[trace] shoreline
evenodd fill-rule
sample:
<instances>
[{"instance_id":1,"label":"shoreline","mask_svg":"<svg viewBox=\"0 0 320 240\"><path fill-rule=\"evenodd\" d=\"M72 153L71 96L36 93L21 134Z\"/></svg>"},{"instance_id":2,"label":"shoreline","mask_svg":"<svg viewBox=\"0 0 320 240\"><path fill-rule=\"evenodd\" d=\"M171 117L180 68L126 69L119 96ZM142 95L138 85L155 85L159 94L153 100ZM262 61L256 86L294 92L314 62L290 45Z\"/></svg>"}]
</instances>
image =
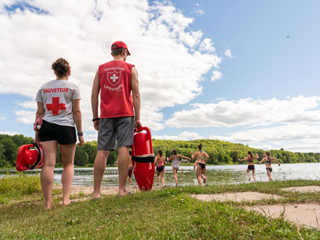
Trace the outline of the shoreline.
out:
<instances>
[{"instance_id":1,"label":"shoreline","mask_svg":"<svg viewBox=\"0 0 320 240\"><path fill-rule=\"evenodd\" d=\"M249 164L206 164L206 166L246 166ZM281 163L281 165L296 164L320 164L320 162L301 162L297 163ZM14 168L0 168L0 172L3 171L10 171L10 172L14 171L19 172L16 168L12 167ZM193 162L189 164L185 163L181 163L178 165L182 167L184 166L188 167L188 166L192 167L194 163L195 162ZM93 167L81 166L75 166L74 169L83 169L92 168L93 170ZM111 168L117 168L117 166L106 166L106 169ZM33 169L35 170L30 170L24 172L31 172L39 170L40 169ZM63 169L63 167L62 167L58 166L60 167L55 167L55 169ZM165 167L170 167L173 165L165 165ZM266 164L261 164L261 166L265 165ZM259 165L257 162L255 165ZM275 165L278 163L272 163ZM21 173L23 173L22 171Z\"/></svg>"}]
</instances>

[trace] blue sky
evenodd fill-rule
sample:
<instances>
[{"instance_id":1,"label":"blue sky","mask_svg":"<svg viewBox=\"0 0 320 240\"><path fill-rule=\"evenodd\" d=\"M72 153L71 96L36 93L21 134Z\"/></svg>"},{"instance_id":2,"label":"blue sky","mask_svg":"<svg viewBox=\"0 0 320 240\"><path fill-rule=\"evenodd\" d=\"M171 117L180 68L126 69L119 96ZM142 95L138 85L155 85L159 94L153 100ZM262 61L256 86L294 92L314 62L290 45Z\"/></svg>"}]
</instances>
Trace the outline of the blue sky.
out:
<instances>
[{"instance_id":1,"label":"blue sky","mask_svg":"<svg viewBox=\"0 0 320 240\"><path fill-rule=\"evenodd\" d=\"M3 87L0 91L1 108L0 119L0 132L19 133L32 136L32 114L35 110L30 102L36 90L44 81L54 79L49 65L58 57L58 53L66 55L72 64L74 73L70 80L80 85L83 101L85 133L88 140L94 139L96 133L92 130L90 106L90 89L95 69L98 64L111 59L107 54L110 43L120 38L126 41L133 54L128 61L135 63L140 75L143 104L142 123L150 127L155 137L163 139L189 139L210 138L242 143L266 149L283 147L293 151L319 151L320 137L319 113L320 47L319 16L320 1L174 1L163 3L152 1L109 1L108 3L89 1L68 11L68 3L54 3L39 3L25 0L21 5L0 4L0 15L4 28L0 42L4 55L0 61L0 80ZM105 35L100 37L102 28L112 32L113 27L115 36ZM103 17L96 22L87 16L98 13ZM216 71L223 76L212 81L213 71ZM111 21L116 19L118 26L112 26ZM35 22L37 18L42 19L39 26ZM98 29L91 32L91 25ZM63 22L67 26L57 27ZM12 29L17 29L17 33L11 33ZM120 20L118 13L124 15ZM20 12L14 6L20 6ZM62 42L62 48L56 46ZM36 74L32 69L41 72ZM12 66L18 65L18 70ZM189 74L183 75L184 70ZM149 13L155 14L152 18ZM9 53L9 49L15 49Z\"/></svg>"}]
</instances>

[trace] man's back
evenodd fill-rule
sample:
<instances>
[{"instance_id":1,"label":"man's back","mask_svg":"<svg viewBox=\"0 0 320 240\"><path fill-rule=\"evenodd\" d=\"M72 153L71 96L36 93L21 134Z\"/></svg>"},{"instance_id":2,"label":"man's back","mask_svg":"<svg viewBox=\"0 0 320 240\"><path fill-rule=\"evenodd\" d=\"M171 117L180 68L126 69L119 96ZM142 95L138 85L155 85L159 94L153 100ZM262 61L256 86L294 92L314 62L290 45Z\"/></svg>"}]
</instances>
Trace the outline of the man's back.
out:
<instances>
[{"instance_id":1,"label":"man's back","mask_svg":"<svg viewBox=\"0 0 320 240\"><path fill-rule=\"evenodd\" d=\"M106 63L99 66L99 81L101 92L101 103L100 108L101 114L100 118L110 118L123 117L134 116L133 109L133 105L131 91L132 91L131 84L131 72L134 65L127 63L123 61L111 61Z\"/></svg>"}]
</instances>

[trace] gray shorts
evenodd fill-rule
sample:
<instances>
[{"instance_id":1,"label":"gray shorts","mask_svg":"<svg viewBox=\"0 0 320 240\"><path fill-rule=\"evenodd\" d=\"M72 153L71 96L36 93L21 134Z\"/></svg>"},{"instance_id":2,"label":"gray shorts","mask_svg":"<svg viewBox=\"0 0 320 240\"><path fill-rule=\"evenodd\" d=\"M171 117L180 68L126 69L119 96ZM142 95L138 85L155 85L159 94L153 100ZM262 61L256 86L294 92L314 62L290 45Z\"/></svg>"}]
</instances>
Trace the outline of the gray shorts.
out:
<instances>
[{"instance_id":1,"label":"gray shorts","mask_svg":"<svg viewBox=\"0 0 320 240\"><path fill-rule=\"evenodd\" d=\"M134 117L120 117L118 118L101 118L99 122L98 139L98 150L107 151L107 150L114 151L116 148L116 142L118 147L132 146L133 142L134 128Z\"/></svg>"}]
</instances>

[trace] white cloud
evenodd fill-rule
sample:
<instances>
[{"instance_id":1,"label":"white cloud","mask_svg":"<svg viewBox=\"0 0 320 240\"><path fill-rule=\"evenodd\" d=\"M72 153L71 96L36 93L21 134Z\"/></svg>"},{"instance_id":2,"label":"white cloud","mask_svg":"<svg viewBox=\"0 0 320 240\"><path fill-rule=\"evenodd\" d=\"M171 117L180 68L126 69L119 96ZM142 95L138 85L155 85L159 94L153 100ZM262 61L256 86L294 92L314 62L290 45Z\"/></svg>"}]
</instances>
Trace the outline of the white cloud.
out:
<instances>
[{"instance_id":1,"label":"white cloud","mask_svg":"<svg viewBox=\"0 0 320 240\"><path fill-rule=\"evenodd\" d=\"M199 9L192 11L198 15L203 15L205 12L203 10Z\"/></svg>"},{"instance_id":2,"label":"white cloud","mask_svg":"<svg viewBox=\"0 0 320 240\"><path fill-rule=\"evenodd\" d=\"M126 42L132 54L128 59L129 63L134 63L139 73L142 101L142 123L155 130L163 129L161 110L166 107L170 107L180 104L186 104L200 94L202 90L200 83L202 76L214 68L218 68L221 60L213 51L210 39L202 40L203 32L199 30L193 31L188 26L195 20L185 16L169 2L155 2L151 5L145 0L132 1L128 0L117 1L71 0L67 1L61 0L51 1L27 0L23 2L49 14L38 13L34 10L17 10L8 14L4 7L4 3L0 4L0 27L2 32L0 40L0 50L1 54L0 67L0 93L16 93L34 99L36 92L43 83L55 78L50 67L53 61L60 57L66 58L72 66L72 74L70 80L79 86L82 94L81 106L83 111L85 131L92 131L90 97L93 78L99 64L111 60L110 51L110 44L118 39ZM26 117L19 115L19 122L31 123ZM206 43L207 50L199 51L200 45ZM20 103L23 107L30 108L32 103ZM10 1L5 4L14 4L18 1Z\"/></svg>"},{"instance_id":3,"label":"white cloud","mask_svg":"<svg viewBox=\"0 0 320 240\"><path fill-rule=\"evenodd\" d=\"M18 110L19 111L15 111L15 113L17 117L17 122L22 123L29 124L33 124L35 120L35 113L34 111Z\"/></svg>"},{"instance_id":4,"label":"white cloud","mask_svg":"<svg viewBox=\"0 0 320 240\"><path fill-rule=\"evenodd\" d=\"M88 134L84 134L84 137L85 141L97 141L98 137L98 133L96 132L94 133Z\"/></svg>"},{"instance_id":5,"label":"white cloud","mask_svg":"<svg viewBox=\"0 0 320 240\"><path fill-rule=\"evenodd\" d=\"M0 116L0 120L5 120L7 118Z\"/></svg>"},{"instance_id":6,"label":"white cloud","mask_svg":"<svg viewBox=\"0 0 320 240\"><path fill-rule=\"evenodd\" d=\"M17 132L4 131L0 131L0 134L14 136L12 135L21 134Z\"/></svg>"},{"instance_id":7,"label":"white cloud","mask_svg":"<svg viewBox=\"0 0 320 240\"><path fill-rule=\"evenodd\" d=\"M209 52L213 52L215 51L215 47L213 47L213 43L211 39L207 38L205 38L201 43L199 49L201 51Z\"/></svg>"},{"instance_id":8,"label":"white cloud","mask_svg":"<svg viewBox=\"0 0 320 240\"><path fill-rule=\"evenodd\" d=\"M224 53L227 57L232 58L233 58L233 56L230 49L227 49Z\"/></svg>"},{"instance_id":9,"label":"white cloud","mask_svg":"<svg viewBox=\"0 0 320 240\"><path fill-rule=\"evenodd\" d=\"M311 151L320 151L320 124L312 124L310 125L293 123L282 126L277 127L263 128L248 130L240 131L229 134L227 136L213 135L208 138L231 142L248 144L249 146L264 149L278 149L283 148L290 151L300 151L304 152Z\"/></svg>"},{"instance_id":10,"label":"white cloud","mask_svg":"<svg viewBox=\"0 0 320 240\"><path fill-rule=\"evenodd\" d=\"M301 123L305 124L316 123L320 121L320 111L315 108L319 107L320 98L319 96L307 97L300 96L291 99L281 100L274 98L267 100L254 100L250 98L242 99L235 101L221 101L217 103L199 104L194 104L192 109L175 112L171 118L166 121L167 126L179 128L184 127L223 127L248 126L253 126L266 125L274 123Z\"/></svg>"},{"instance_id":11,"label":"white cloud","mask_svg":"<svg viewBox=\"0 0 320 240\"><path fill-rule=\"evenodd\" d=\"M169 136L170 135L153 136L154 139L171 140L191 140L200 139L204 139L204 137L199 135L199 134L195 132L191 132L185 131L178 135L172 136L173 135Z\"/></svg>"},{"instance_id":12,"label":"white cloud","mask_svg":"<svg viewBox=\"0 0 320 240\"><path fill-rule=\"evenodd\" d=\"M37 105L36 101L28 101L24 102L21 102L17 103L18 105L24 107L22 108L37 109Z\"/></svg>"},{"instance_id":13,"label":"white cloud","mask_svg":"<svg viewBox=\"0 0 320 240\"><path fill-rule=\"evenodd\" d=\"M215 69L212 73L211 81L213 81L217 80L221 78L223 74L220 72L216 70Z\"/></svg>"},{"instance_id":14,"label":"white cloud","mask_svg":"<svg viewBox=\"0 0 320 240\"><path fill-rule=\"evenodd\" d=\"M193 11L190 13L194 13L198 15L203 15L205 13L201 8L200 10L201 6L199 3L196 3L194 9L193 7Z\"/></svg>"}]
</instances>

